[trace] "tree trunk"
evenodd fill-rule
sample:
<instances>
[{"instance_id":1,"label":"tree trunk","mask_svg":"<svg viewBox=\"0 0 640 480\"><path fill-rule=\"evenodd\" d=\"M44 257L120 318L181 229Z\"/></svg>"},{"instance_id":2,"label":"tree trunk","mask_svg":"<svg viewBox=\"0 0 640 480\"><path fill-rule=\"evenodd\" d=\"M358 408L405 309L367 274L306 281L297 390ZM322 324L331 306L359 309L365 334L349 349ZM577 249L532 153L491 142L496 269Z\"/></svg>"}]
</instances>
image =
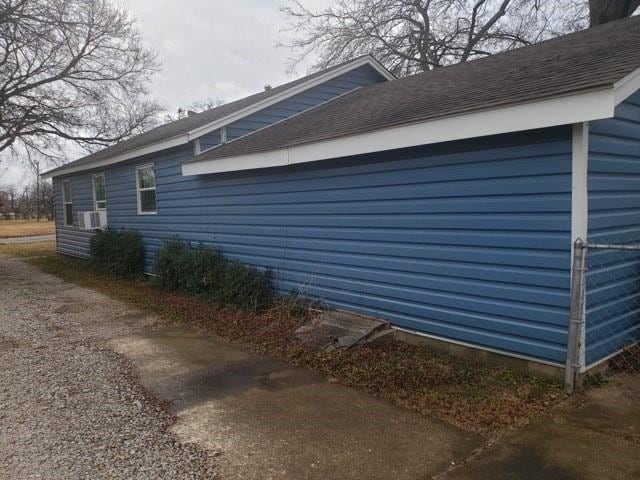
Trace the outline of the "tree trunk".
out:
<instances>
[{"instance_id":1,"label":"tree trunk","mask_svg":"<svg viewBox=\"0 0 640 480\"><path fill-rule=\"evenodd\" d=\"M590 20L590 26L593 26L624 18L631 16L636 9L640 6L640 0L589 0Z\"/></svg>"}]
</instances>

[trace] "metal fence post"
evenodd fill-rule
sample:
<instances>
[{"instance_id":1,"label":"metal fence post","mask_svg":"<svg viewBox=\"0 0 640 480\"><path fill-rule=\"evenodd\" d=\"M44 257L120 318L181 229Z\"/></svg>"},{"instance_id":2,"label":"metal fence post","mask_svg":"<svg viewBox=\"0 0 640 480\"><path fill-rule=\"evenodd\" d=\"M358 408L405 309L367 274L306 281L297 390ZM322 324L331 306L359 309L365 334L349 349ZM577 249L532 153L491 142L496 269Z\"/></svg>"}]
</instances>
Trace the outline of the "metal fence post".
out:
<instances>
[{"instance_id":1,"label":"metal fence post","mask_svg":"<svg viewBox=\"0 0 640 480\"><path fill-rule=\"evenodd\" d=\"M587 244L582 239L577 239L574 244L571 277L571 296L570 317L568 334L567 352L565 374L565 391L572 394L575 389L577 377L580 371L580 351L582 347L581 342L582 334L584 326L584 314L586 263Z\"/></svg>"}]
</instances>

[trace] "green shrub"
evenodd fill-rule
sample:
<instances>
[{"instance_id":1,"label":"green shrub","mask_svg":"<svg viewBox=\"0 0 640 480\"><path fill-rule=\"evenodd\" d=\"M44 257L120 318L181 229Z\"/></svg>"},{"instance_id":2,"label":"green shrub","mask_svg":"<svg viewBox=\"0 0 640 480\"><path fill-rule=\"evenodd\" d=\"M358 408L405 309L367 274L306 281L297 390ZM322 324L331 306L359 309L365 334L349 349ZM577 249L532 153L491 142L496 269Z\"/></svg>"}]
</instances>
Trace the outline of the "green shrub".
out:
<instances>
[{"instance_id":1,"label":"green shrub","mask_svg":"<svg viewBox=\"0 0 640 480\"><path fill-rule=\"evenodd\" d=\"M117 231L111 228L107 228L96 233L90 240L90 249L91 262L94 267L100 271L121 277L134 278L142 275L144 271L144 250L142 238L138 232L121 230Z\"/></svg>"},{"instance_id":2,"label":"green shrub","mask_svg":"<svg viewBox=\"0 0 640 480\"><path fill-rule=\"evenodd\" d=\"M220 251L204 246L193 247L186 243L175 239L167 242L159 249L157 256L154 283L161 288L169 290L177 290L200 296L210 301L225 306L233 306L248 310L257 311L268 307L273 301L273 289L270 272L259 270L225 258Z\"/></svg>"}]
</instances>

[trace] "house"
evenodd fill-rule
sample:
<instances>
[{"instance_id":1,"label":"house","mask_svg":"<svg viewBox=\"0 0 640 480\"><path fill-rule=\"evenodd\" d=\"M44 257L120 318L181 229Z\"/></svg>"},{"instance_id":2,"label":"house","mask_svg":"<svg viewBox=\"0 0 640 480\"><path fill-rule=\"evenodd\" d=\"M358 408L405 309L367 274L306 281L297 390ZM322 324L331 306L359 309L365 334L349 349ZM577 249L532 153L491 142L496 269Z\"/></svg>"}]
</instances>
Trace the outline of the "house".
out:
<instances>
[{"instance_id":1,"label":"house","mask_svg":"<svg viewBox=\"0 0 640 480\"><path fill-rule=\"evenodd\" d=\"M165 240L175 237L223 248L225 254L246 263L272 269L281 291L299 290L330 305L390 320L396 328L432 339L561 368L567 359L572 247L576 239L640 238L640 17L614 22L509 52L396 80L371 57L363 57L240 100L167 124L46 173L55 182L57 249L67 255L86 256L92 231L78 228L82 212L99 211L110 227L139 230L147 248L147 269L152 274L155 252ZM640 336L640 319L625 328L603 329L585 311L587 327L581 370L589 369ZM627 302L631 295L609 288L610 301ZM624 275L639 268L639 262L628 267Z\"/></svg>"}]
</instances>

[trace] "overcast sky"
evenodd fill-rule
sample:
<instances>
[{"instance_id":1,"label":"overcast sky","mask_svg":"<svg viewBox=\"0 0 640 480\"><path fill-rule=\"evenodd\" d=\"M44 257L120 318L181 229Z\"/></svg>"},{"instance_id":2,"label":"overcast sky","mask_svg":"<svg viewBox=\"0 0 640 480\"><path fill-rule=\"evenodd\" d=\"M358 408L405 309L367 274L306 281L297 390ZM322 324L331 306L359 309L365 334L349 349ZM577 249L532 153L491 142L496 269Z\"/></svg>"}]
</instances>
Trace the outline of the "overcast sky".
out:
<instances>
[{"instance_id":1,"label":"overcast sky","mask_svg":"<svg viewBox=\"0 0 640 480\"><path fill-rule=\"evenodd\" d=\"M151 88L153 96L171 112L194 101L218 97L228 102L262 90L266 83L275 86L305 74L308 63L299 67L294 75L287 75L287 63L292 53L287 49L276 47L280 43L286 43L290 34L281 31L286 28L286 17L278 10L288 0L112 0L125 6L138 20L138 26L148 46L157 51L163 69L155 78ZM3 163L0 169L1 184L22 183L29 179L22 166ZM305 5L315 8L329 4L331 0L303 0Z\"/></svg>"}]
</instances>

